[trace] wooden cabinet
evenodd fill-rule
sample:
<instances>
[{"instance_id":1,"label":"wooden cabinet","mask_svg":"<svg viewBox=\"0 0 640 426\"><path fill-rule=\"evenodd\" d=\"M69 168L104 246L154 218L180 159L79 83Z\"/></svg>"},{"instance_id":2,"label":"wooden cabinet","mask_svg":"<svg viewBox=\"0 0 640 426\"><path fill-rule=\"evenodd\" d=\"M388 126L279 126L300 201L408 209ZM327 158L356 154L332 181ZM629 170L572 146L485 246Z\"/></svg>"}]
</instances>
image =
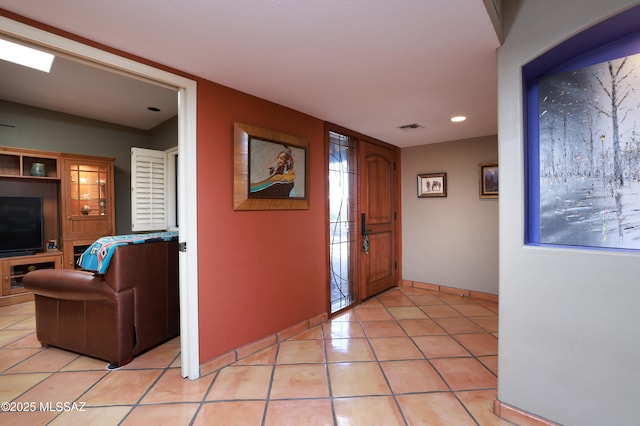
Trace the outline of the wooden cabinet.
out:
<instances>
[{"instance_id":1,"label":"wooden cabinet","mask_svg":"<svg viewBox=\"0 0 640 426\"><path fill-rule=\"evenodd\" d=\"M0 147L0 176L4 177L21 178L25 178L37 180L59 180L58 167L60 156L59 154L51 152L4 147Z\"/></svg>"},{"instance_id":2,"label":"wooden cabinet","mask_svg":"<svg viewBox=\"0 0 640 426\"><path fill-rule=\"evenodd\" d=\"M114 184L114 159L108 158L62 154L62 180L61 201L62 245L64 253L64 268L74 268L79 248L88 246L97 238L115 233Z\"/></svg>"},{"instance_id":3,"label":"wooden cabinet","mask_svg":"<svg viewBox=\"0 0 640 426\"><path fill-rule=\"evenodd\" d=\"M21 256L6 258L0 258L0 270L2 274L2 291L0 301L1 306L32 300L32 295L25 290L22 283L24 276L29 272L41 269L58 269L62 268L62 252L56 251L40 253L28 256Z\"/></svg>"},{"instance_id":4,"label":"wooden cabinet","mask_svg":"<svg viewBox=\"0 0 640 426\"><path fill-rule=\"evenodd\" d=\"M0 196L40 196L43 201L43 238L46 245L51 241L55 241L61 250L47 251L30 256L20 256L0 258L0 272L2 272L2 290L0 294L0 306L29 300L32 296L22 288L21 284L23 272L29 268L75 268L77 259L88 246L100 237L115 234L114 179L114 158L76 155L36 150L0 147Z\"/></svg>"}]
</instances>

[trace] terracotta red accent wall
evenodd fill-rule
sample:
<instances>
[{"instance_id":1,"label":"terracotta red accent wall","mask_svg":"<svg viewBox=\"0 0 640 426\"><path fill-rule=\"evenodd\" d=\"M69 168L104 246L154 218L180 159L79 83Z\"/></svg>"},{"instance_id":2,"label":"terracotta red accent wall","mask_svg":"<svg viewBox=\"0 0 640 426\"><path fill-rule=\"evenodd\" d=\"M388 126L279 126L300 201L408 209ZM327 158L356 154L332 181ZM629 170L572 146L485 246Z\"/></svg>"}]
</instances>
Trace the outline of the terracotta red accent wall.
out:
<instances>
[{"instance_id":1,"label":"terracotta red accent wall","mask_svg":"<svg viewBox=\"0 0 640 426\"><path fill-rule=\"evenodd\" d=\"M200 357L202 363L228 351L284 329L326 311L326 275L325 218L324 123L320 120L249 95L206 81L198 81L197 153L198 163L198 202ZM233 211L233 125L235 121L304 138L308 141L308 156L310 209L299 211Z\"/></svg>"}]
</instances>

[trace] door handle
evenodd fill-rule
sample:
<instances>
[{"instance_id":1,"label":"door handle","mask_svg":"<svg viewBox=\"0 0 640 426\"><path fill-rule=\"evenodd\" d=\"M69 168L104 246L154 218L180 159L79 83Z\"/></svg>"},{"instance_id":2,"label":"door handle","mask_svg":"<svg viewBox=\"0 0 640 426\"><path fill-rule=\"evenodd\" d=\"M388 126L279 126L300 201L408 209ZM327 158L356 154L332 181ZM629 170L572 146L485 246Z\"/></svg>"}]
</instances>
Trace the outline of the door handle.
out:
<instances>
[{"instance_id":1,"label":"door handle","mask_svg":"<svg viewBox=\"0 0 640 426\"><path fill-rule=\"evenodd\" d=\"M373 231L369 229L366 229L366 214L362 213L364 214L361 214L361 234L363 237L367 235L369 235L367 234Z\"/></svg>"},{"instance_id":2,"label":"door handle","mask_svg":"<svg viewBox=\"0 0 640 426\"><path fill-rule=\"evenodd\" d=\"M362 245L364 253L367 254L369 253L369 237L368 232L370 231L366 229L366 214L362 213L361 216L361 235L363 236L363 240Z\"/></svg>"}]
</instances>

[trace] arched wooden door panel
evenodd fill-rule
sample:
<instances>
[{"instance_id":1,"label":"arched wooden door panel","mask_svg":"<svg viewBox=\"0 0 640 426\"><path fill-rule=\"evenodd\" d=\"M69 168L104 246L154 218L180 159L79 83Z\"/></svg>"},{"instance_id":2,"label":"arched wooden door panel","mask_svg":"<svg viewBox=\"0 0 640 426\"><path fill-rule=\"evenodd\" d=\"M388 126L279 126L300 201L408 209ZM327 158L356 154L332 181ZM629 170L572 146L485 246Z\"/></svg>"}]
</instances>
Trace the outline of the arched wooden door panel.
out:
<instances>
[{"instance_id":1,"label":"arched wooden door panel","mask_svg":"<svg viewBox=\"0 0 640 426\"><path fill-rule=\"evenodd\" d=\"M396 216L396 182L395 152L388 148L378 145L362 141L360 148L361 159L360 170L360 201L362 250L360 254L360 279L362 300L370 297L396 285L397 281Z\"/></svg>"}]
</instances>

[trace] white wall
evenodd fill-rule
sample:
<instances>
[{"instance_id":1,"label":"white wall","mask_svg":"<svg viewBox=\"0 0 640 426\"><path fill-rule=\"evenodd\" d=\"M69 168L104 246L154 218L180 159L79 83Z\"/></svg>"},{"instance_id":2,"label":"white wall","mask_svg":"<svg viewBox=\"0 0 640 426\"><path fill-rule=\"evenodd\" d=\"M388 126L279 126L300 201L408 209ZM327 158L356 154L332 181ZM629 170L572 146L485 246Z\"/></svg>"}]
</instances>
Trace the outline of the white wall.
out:
<instances>
[{"instance_id":1,"label":"white wall","mask_svg":"<svg viewBox=\"0 0 640 426\"><path fill-rule=\"evenodd\" d=\"M402 179L402 279L494 294L498 294L498 199L480 199L479 194L478 163L497 162L497 136L470 139L401 149ZM417 198L417 175L423 173L447 172L447 198Z\"/></svg>"},{"instance_id":2,"label":"white wall","mask_svg":"<svg viewBox=\"0 0 640 426\"><path fill-rule=\"evenodd\" d=\"M503 2L505 41L498 53L499 105L500 205L500 285L499 401L559 423L569 425L636 425L640 417L640 343L638 327L640 323L640 254L524 246L524 171L521 67L558 43L604 19L640 2L624 0L522 0Z\"/></svg>"}]
</instances>

